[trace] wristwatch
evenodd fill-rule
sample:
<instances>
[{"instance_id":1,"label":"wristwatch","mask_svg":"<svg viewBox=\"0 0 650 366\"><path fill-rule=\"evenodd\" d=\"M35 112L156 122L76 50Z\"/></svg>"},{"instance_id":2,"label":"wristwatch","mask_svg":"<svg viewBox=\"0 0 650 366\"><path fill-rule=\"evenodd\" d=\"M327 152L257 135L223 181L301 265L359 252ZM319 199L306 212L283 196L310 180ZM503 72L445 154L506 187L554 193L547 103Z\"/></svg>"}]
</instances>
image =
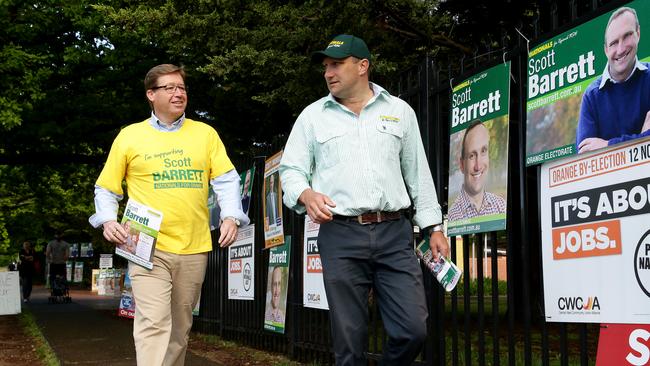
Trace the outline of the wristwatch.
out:
<instances>
[{"instance_id":1,"label":"wristwatch","mask_svg":"<svg viewBox=\"0 0 650 366\"><path fill-rule=\"evenodd\" d=\"M236 218L232 216L227 216L229 217L225 217L224 220L229 220L233 221L236 225L238 228L241 224L241 222Z\"/></svg>"}]
</instances>

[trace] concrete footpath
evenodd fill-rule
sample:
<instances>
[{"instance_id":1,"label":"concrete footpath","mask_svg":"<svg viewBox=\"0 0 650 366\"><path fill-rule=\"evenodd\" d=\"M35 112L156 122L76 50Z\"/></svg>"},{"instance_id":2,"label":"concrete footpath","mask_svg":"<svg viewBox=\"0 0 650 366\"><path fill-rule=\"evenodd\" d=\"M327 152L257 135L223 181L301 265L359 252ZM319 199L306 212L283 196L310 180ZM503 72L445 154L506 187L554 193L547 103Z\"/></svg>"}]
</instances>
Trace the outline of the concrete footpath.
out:
<instances>
[{"instance_id":1,"label":"concrete footpath","mask_svg":"<svg viewBox=\"0 0 650 366\"><path fill-rule=\"evenodd\" d=\"M32 294L31 301L23 304L34 316L39 327L56 354L62 365L136 365L135 350L132 334L132 320L116 316L120 298L98 296L90 291L76 290L69 291L73 302L52 304L48 303L49 290L41 286L35 286ZM191 366L214 365L218 364L188 351L186 357L186 365Z\"/></svg>"}]
</instances>

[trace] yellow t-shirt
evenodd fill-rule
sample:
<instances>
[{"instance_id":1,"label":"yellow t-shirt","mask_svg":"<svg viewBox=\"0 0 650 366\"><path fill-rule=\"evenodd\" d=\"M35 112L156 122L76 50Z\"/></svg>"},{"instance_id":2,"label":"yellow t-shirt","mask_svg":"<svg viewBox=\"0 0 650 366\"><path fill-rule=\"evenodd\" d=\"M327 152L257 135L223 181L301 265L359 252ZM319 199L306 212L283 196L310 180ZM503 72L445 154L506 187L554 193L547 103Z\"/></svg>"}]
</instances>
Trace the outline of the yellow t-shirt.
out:
<instances>
[{"instance_id":1,"label":"yellow t-shirt","mask_svg":"<svg viewBox=\"0 0 650 366\"><path fill-rule=\"evenodd\" d=\"M126 181L129 197L141 203L163 212L163 217L156 247L164 251L179 254L194 254L212 250L207 201L210 180L235 168L226 154L225 148L216 131L205 123L186 119L178 131L171 132L157 131L148 120L130 125L122 129L114 141L105 165L96 184L119 195L123 195L122 180Z\"/></svg>"}]
</instances>

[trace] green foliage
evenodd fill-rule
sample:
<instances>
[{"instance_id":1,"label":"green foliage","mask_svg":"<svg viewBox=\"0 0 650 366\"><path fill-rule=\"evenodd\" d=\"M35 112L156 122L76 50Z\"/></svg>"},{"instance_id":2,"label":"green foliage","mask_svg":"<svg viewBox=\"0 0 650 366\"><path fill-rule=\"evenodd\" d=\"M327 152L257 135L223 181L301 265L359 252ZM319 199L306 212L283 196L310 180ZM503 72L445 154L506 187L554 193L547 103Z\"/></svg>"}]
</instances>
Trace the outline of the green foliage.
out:
<instances>
[{"instance_id":1,"label":"green foliage","mask_svg":"<svg viewBox=\"0 0 650 366\"><path fill-rule=\"evenodd\" d=\"M310 62L312 52L323 49L335 34L352 33L365 39L372 52L372 79L386 86L403 70L419 61L424 54L432 54L441 59L472 54L472 50L463 42L469 42L474 34L453 31L475 5L454 6L459 1L413 0L309 1L161 0L72 0L68 1L42 0L31 1L3 0L0 4L0 71L4 83L0 95L0 199L0 253L15 254L25 238L33 241L41 249L56 229L65 229L68 241L93 241L97 252L106 244L98 232L89 227L87 219L93 212L93 184L113 140L121 126L148 118L150 111L145 99L142 81L147 70L157 64L170 62L184 65L188 73L189 97L188 116L205 121L217 128L234 160L267 153L271 146L281 145L300 111L311 102L328 93L318 66ZM485 38L494 33L485 27L478 30ZM494 9L505 9L504 1L495 1Z\"/></svg>"},{"instance_id":2,"label":"green foliage","mask_svg":"<svg viewBox=\"0 0 650 366\"><path fill-rule=\"evenodd\" d=\"M98 233L88 225L87 219L94 210L93 197L94 178L98 173L97 168L85 165L63 165L58 167L28 166L0 166L0 237L3 241L0 253L14 254L20 250L23 241L29 240L36 244L38 249L43 248L57 230L62 230L67 241L91 241Z\"/></svg>"},{"instance_id":3,"label":"green foliage","mask_svg":"<svg viewBox=\"0 0 650 366\"><path fill-rule=\"evenodd\" d=\"M254 144L271 144L276 136L286 134L300 111L307 105L327 93L324 81L319 75L320 66L310 63L311 52L323 49L335 34L352 33L363 37L373 50L373 77L379 81L392 79L395 74L438 46L425 34L436 34L449 24L449 17L429 11L436 2L403 0L392 2L358 1L317 1L295 2L262 1L250 2L220 1L180 2L176 1L136 2L124 7L103 5L93 7L108 19L105 36L113 42L137 44L145 50L151 46L164 50L167 61L184 64L189 73L190 94L189 99L190 109L204 120L216 126L234 154L252 155Z\"/></svg>"},{"instance_id":4,"label":"green foliage","mask_svg":"<svg viewBox=\"0 0 650 366\"><path fill-rule=\"evenodd\" d=\"M26 47L23 45L38 41L35 36L36 28L46 27L47 24L32 23L36 18L30 18L34 15L27 11L20 5L22 1L3 1L0 7L0 27L4 30L0 36L0 72L3 78L3 86L0 92L0 129L11 129L21 124L23 120L23 113L31 110L34 103L44 98L43 84L52 72L47 64L47 53L41 48ZM35 13L40 13L42 9L38 9Z\"/></svg>"}]
</instances>

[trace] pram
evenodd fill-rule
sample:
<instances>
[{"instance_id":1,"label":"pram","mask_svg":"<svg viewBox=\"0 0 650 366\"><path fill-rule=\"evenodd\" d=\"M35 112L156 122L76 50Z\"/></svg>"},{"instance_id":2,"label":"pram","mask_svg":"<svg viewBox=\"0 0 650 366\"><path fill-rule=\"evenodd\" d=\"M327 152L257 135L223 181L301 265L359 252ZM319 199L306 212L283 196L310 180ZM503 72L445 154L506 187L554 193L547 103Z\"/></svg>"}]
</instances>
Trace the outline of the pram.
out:
<instances>
[{"instance_id":1,"label":"pram","mask_svg":"<svg viewBox=\"0 0 650 366\"><path fill-rule=\"evenodd\" d=\"M48 299L48 303L71 303L71 298L69 295L69 290L66 277L59 274L55 274L57 275L52 276L50 281L51 293Z\"/></svg>"}]
</instances>

